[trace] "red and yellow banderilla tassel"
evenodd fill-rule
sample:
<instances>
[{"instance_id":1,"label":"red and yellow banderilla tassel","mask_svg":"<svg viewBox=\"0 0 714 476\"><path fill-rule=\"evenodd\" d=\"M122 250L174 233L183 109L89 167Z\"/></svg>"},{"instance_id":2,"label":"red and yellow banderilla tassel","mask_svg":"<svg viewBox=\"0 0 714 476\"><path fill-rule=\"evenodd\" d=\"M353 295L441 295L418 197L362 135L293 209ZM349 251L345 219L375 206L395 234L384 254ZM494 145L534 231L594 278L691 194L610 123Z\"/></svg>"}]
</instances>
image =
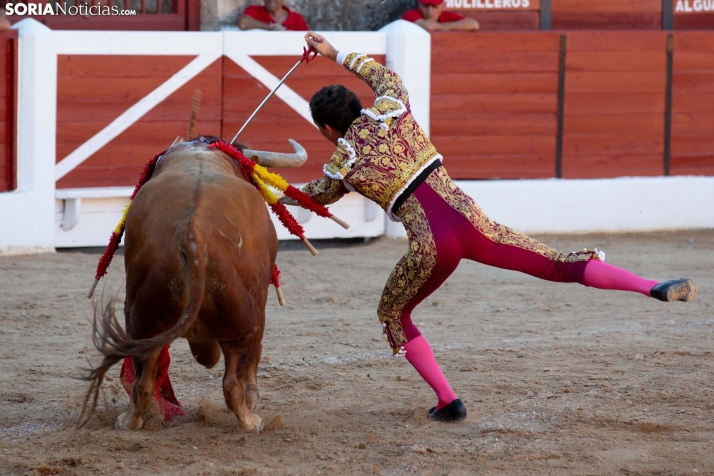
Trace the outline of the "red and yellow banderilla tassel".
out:
<instances>
[{"instance_id":1,"label":"red and yellow banderilla tassel","mask_svg":"<svg viewBox=\"0 0 714 476\"><path fill-rule=\"evenodd\" d=\"M247 158L235 147L223 141L218 141L211 144L210 147L219 149L237 161L246 175L250 175L251 180L271 208L291 234L300 238L306 245L313 255L318 255L316 251L305 237L303 228L295 219L267 186L268 185L282 192L287 196L297 201L302 207L314 212L319 216L329 218L347 229L349 225L331 214L327 208L308 195L293 186L289 185L287 181L278 174L269 171L264 167Z\"/></svg>"},{"instance_id":2,"label":"red and yellow banderilla tassel","mask_svg":"<svg viewBox=\"0 0 714 476\"><path fill-rule=\"evenodd\" d=\"M311 244L304 234L304 229L287 209L279 200L277 196L271 191L255 172L252 177L254 183L268 205L269 205L280 221L288 230L292 234L300 238L307 247L313 256L318 255L317 251Z\"/></svg>"},{"instance_id":3,"label":"red and yellow banderilla tassel","mask_svg":"<svg viewBox=\"0 0 714 476\"><path fill-rule=\"evenodd\" d=\"M101 277L105 275L115 253L119 246L124 232L126 219L131 203L142 186L149 180L158 160L166 151L166 149L156 155L146 164L130 198L130 202L126 206L122 214L120 221L112 233L109 243L105 251L99 260L94 281L87 294L87 298L91 298Z\"/></svg>"},{"instance_id":4,"label":"red and yellow banderilla tassel","mask_svg":"<svg viewBox=\"0 0 714 476\"><path fill-rule=\"evenodd\" d=\"M349 225L333 215L329 211L324 205L318 202L313 198L290 184L282 177L278 174L268 171L265 167L255 164L253 173L269 185L283 193L290 198L297 201L301 207L314 212L319 216L326 218L330 218L344 228L348 229Z\"/></svg>"}]
</instances>

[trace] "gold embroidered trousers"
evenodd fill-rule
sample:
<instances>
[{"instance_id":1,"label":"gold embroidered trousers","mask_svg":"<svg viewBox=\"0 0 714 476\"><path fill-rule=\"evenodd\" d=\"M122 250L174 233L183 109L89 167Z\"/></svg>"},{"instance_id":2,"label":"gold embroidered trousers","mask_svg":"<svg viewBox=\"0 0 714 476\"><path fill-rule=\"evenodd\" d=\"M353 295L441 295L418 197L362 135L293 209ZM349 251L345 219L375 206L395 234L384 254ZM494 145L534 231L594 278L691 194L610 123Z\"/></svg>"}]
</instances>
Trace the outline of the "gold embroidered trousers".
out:
<instances>
[{"instance_id":1,"label":"gold embroidered trousers","mask_svg":"<svg viewBox=\"0 0 714 476\"><path fill-rule=\"evenodd\" d=\"M404 343L420 335L418 329L411 323L411 311L421 302L438 288L456 268L462 257L500 268L514 270L547 280L561 282L583 282L583 274L587 260L598 259L597 251L586 251L574 253L562 253L512 229L494 222L486 216L472 198L465 194L448 176L444 168L440 167L433 171L396 212L407 230L409 249L396 265L385 286L378 309L378 315L388 340L396 354Z\"/></svg>"}]
</instances>

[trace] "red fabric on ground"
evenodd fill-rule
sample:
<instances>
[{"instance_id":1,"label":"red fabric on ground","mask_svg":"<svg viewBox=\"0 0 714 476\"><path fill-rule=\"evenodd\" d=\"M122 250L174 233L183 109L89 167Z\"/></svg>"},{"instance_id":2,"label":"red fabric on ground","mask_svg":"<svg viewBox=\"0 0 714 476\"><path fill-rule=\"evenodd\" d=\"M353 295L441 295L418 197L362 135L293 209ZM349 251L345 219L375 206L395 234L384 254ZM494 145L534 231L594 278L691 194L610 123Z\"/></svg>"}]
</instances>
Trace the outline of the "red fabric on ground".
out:
<instances>
[{"instance_id":1,"label":"red fabric on ground","mask_svg":"<svg viewBox=\"0 0 714 476\"><path fill-rule=\"evenodd\" d=\"M282 6L288 13L287 19L281 23L288 31L307 31L309 28L303 17L299 14L291 10L287 6ZM246 9L244 14L257 20L267 24L272 24L276 23L271 16L269 11L263 6L250 5Z\"/></svg>"},{"instance_id":2,"label":"red fabric on ground","mask_svg":"<svg viewBox=\"0 0 714 476\"><path fill-rule=\"evenodd\" d=\"M169 348L169 344L162 349L157 364L157 370L155 392L155 397L158 402L165 421L172 421L173 416L183 416L185 413L175 395L170 380L168 373L170 363ZM133 361L131 358L125 358L120 373L120 381L131 398L135 376Z\"/></svg>"},{"instance_id":3,"label":"red fabric on ground","mask_svg":"<svg viewBox=\"0 0 714 476\"><path fill-rule=\"evenodd\" d=\"M438 22L442 23L458 21L466 18L466 17L455 12L449 11L443 11L439 18ZM414 9L408 10L403 14L402 19L408 21L413 22L424 19L424 17L420 9Z\"/></svg>"}]
</instances>

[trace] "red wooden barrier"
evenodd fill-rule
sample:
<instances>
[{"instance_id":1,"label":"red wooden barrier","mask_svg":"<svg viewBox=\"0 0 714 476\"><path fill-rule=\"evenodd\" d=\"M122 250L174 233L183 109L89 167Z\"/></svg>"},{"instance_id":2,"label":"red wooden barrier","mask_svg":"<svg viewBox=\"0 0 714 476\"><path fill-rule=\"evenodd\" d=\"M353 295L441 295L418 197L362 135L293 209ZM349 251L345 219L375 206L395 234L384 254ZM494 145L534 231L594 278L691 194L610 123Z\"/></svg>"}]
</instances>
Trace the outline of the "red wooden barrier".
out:
<instances>
[{"instance_id":1,"label":"red wooden barrier","mask_svg":"<svg viewBox=\"0 0 714 476\"><path fill-rule=\"evenodd\" d=\"M674 65L673 79L671 169L672 175L686 175L690 174L701 175L714 175L714 32L679 32L674 34Z\"/></svg>"},{"instance_id":2,"label":"red wooden barrier","mask_svg":"<svg viewBox=\"0 0 714 476\"><path fill-rule=\"evenodd\" d=\"M127 186L134 185L143 165L162 147L167 147L178 135L186 137L191 108L191 98L195 89L202 89L203 95L194 133L232 138L248 117L269 92L267 88L225 56L213 64L59 181L57 188ZM75 56L59 55L58 62L57 156L58 162L109 124L130 107L168 79L194 58L181 56ZM321 177L323 164L328 161L334 148L312 125L278 98L274 96L239 138L256 149L292 152L286 138L294 138L307 149L310 159L301 169L280 171L294 183ZM371 107L374 98L373 93L365 83L324 58L319 58L307 65L302 65L286 83L307 101L323 85L342 84L358 93L365 107ZM266 57L254 58L277 77L282 77L297 60L293 57ZM379 55L374 58L384 63L385 57Z\"/></svg>"},{"instance_id":3,"label":"red wooden barrier","mask_svg":"<svg viewBox=\"0 0 714 476\"><path fill-rule=\"evenodd\" d=\"M11 30L0 34L0 84L0 192L13 191L16 187L16 146L15 142L16 136L15 122L16 116L16 95L17 87L16 82L17 76L16 72L17 60L17 31Z\"/></svg>"},{"instance_id":4,"label":"red wooden barrier","mask_svg":"<svg viewBox=\"0 0 714 476\"><path fill-rule=\"evenodd\" d=\"M119 56L59 55L58 60L57 152L58 162L105 127L134 104L159 86L194 58L187 56ZM163 147L168 147L178 135L186 137L191 109L191 99L196 88L204 91L195 132L216 135L221 129L221 92L222 62L218 60L170 96L121 134L57 182L58 188L123 186L133 185L146 162Z\"/></svg>"},{"instance_id":5,"label":"red wooden barrier","mask_svg":"<svg viewBox=\"0 0 714 476\"><path fill-rule=\"evenodd\" d=\"M525 32L521 33L436 33L432 35L431 107L431 137L454 179L554 177L555 170L560 32ZM666 32L617 32L567 31L564 102L562 175L566 178L588 178L662 175L664 170L666 60ZM217 61L58 182L58 187L132 186L143 164L159 149L171 143L177 135L185 136L194 89L202 89L203 98L195 132L231 138L269 90L227 57ZM95 56L59 56L57 159L61 160L191 61L193 57ZM675 32L670 173L714 175L714 32ZM304 144L311 158L299 169L281 171L291 182L302 182L319 177L334 148L306 119L277 97L272 99L240 138L256 149L289 151L288 136ZM322 57L307 65L302 65L286 84L307 101L324 84L343 84L357 92L366 108L372 104L373 94L363 82ZM294 63L295 57L253 57L274 76L281 77ZM7 174L7 151L0 162ZM2 150L10 151L11 141L6 141ZM8 138L9 125L0 130Z\"/></svg>"},{"instance_id":6,"label":"red wooden barrier","mask_svg":"<svg viewBox=\"0 0 714 476\"><path fill-rule=\"evenodd\" d=\"M504 30L538 30L540 27L540 16L539 11L527 10L529 11L458 11L461 15L476 19L479 23L479 27L481 31Z\"/></svg>"},{"instance_id":7,"label":"red wooden barrier","mask_svg":"<svg viewBox=\"0 0 714 476\"><path fill-rule=\"evenodd\" d=\"M665 101L666 34L662 32L568 32L567 40L563 151L563 178L584 178L630 176L654 176L663 174L664 111Z\"/></svg>"},{"instance_id":8,"label":"red wooden barrier","mask_svg":"<svg viewBox=\"0 0 714 476\"><path fill-rule=\"evenodd\" d=\"M596 29L600 30L623 29L662 29L662 0L552 0L551 7L552 29Z\"/></svg>"},{"instance_id":9,"label":"red wooden barrier","mask_svg":"<svg viewBox=\"0 0 714 476\"><path fill-rule=\"evenodd\" d=\"M475 18L479 23L481 30L536 30L540 28L540 0L446 0L446 9L457 12L468 17Z\"/></svg>"},{"instance_id":10,"label":"red wooden barrier","mask_svg":"<svg viewBox=\"0 0 714 476\"><path fill-rule=\"evenodd\" d=\"M662 28L663 0L551 0L551 29L593 29L602 30L643 29L656 30ZM540 28L540 1L518 1L509 0L446 0L447 8L478 20L482 30L519 30ZM710 0L664 0L671 1L675 29L714 29L714 2Z\"/></svg>"},{"instance_id":11,"label":"red wooden barrier","mask_svg":"<svg viewBox=\"0 0 714 476\"><path fill-rule=\"evenodd\" d=\"M554 176L555 164L559 33L432 33L431 100L431 139L444 158L450 174L455 178L537 178Z\"/></svg>"}]
</instances>

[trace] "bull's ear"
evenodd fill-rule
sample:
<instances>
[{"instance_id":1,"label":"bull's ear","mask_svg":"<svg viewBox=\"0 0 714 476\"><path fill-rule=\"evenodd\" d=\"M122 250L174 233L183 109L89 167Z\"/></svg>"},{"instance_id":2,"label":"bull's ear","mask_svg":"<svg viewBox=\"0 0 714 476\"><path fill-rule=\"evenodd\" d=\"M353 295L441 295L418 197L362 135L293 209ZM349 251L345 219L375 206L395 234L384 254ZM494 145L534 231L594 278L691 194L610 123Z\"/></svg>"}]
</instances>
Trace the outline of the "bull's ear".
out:
<instances>
[{"instance_id":1,"label":"bull's ear","mask_svg":"<svg viewBox=\"0 0 714 476\"><path fill-rule=\"evenodd\" d=\"M291 168L298 167L304 164L308 157L307 153L301 145L290 138L289 141L296 153L291 154L252 150L247 148L241 151L245 156L250 158L255 161L260 165L266 167L274 167Z\"/></svg>"},{"instance_id":2,"label":"bull's ear","mask_svg":"<svg viewBox=\"0 0 714 476\"><path fill-rule=\"evenodd\" d=\"M237 142L233 144L236 149L243 151L246 149L250 149L250 146L246 143L241 142Z\"/></svg>"}]
</instances>

